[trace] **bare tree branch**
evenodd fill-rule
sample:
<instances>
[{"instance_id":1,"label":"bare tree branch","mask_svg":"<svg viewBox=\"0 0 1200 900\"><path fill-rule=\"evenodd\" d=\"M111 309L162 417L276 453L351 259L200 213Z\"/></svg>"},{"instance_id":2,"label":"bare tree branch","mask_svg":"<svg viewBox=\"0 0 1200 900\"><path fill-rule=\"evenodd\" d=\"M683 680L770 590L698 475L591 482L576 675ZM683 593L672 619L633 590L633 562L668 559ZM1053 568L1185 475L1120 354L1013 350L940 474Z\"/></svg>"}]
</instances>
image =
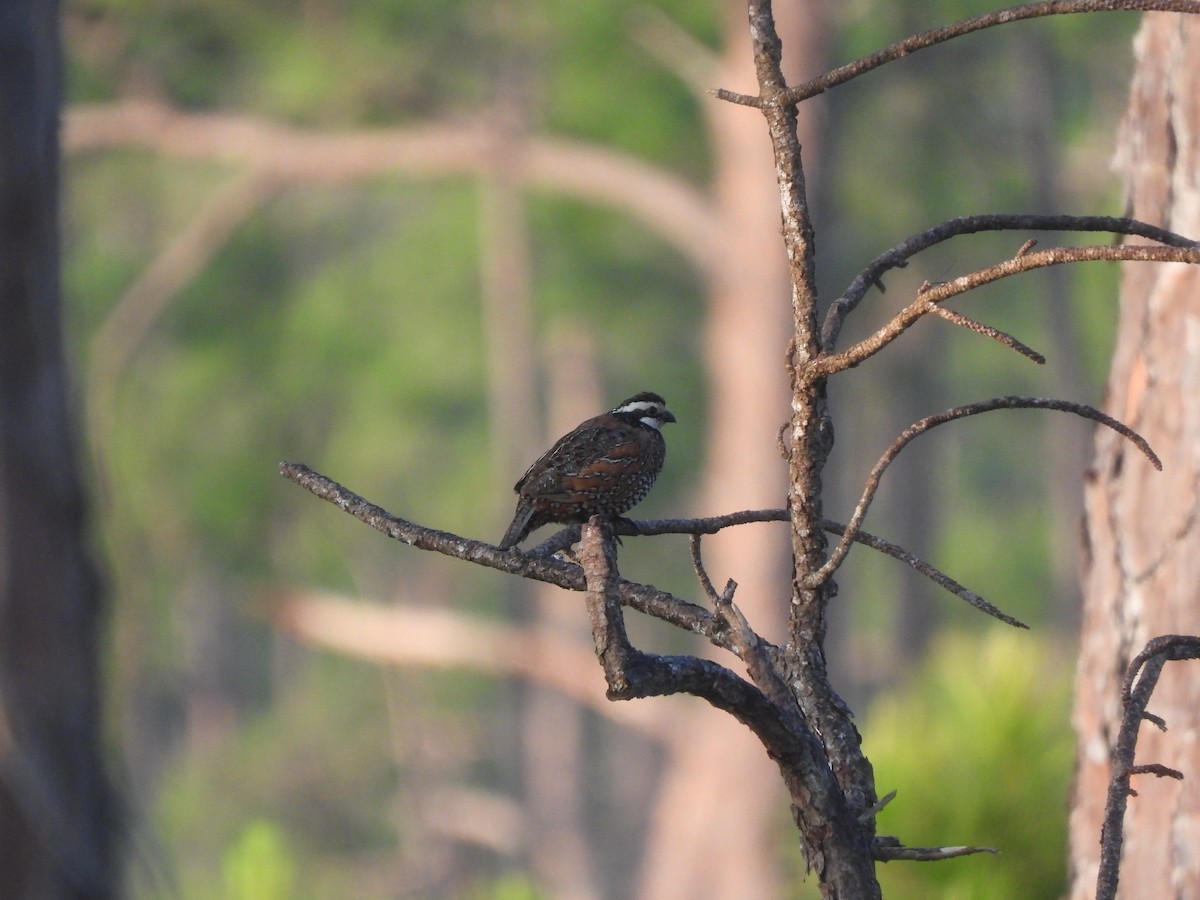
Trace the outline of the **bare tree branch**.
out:
<instances>
[{"instance_id":1,"label":"bare tree branch","mask_svg":"<svg viewBox=\"0 0 1200 900\"><path fill-rule=\"evenodd\" d=\"M546 550L564 549L580 541L580 526L569 526L529 553L500 551L492 545L419 525L391 514L301 463L284 462L279 465L280 474L386 535L420 549L430 550L519 576L531 578L576 591L584 590L580 567L551 556ZM621 580L622 599L629 607L705 637L722 648L737 652L721 624L705 609L648 586ZM701 519L673 519L638 522L623 520L612 523L614 533L630 535L683 534L715 534L719 529L752 522L787 521L786 509L746 511ZM988 614L1015 627L1027 627L919 557L894 544L860 529L855 531L852 539L901 561L956 596ZM830 532L844 535L846 526L823 519L821 527Z\"/></svg>"},{"instance_id":2,"label":"bare tree branch","mask_svg":"<svg viewBox=\"0 0 1200 900\"><path fill-rule=\"evenodd\" d=\"M794 695L787 686L776 664L777 655L770 652L772 648L753 630L743 613L733 602L736 583L729 579L725 590L715 601L716 612L728 626L732 641L746 664L748 673L755 684L772 704L794 733L812 736Z\"/></svg>"},{"instance_id":3,"label":"bare tree branch","mask_svg":"<svg viewBox=\"0 0 1200 900\"><path fill-rule=\"evenodd\" d=\"M1045 356L1029 347L1011 335L993 327L977 321L959 312L931 303L927 311L954 324L981 335L988 337L1017 352L1028 359L1040 365L1046 362Z\"/></svg>"},{"instance_id":4,"label":"bare tree branch","mask_svg":"<svg viewBox=\"0 0 1200 900\"><path fill-rule=\"evenodd\" d=\"M808 577L814 585L824 583L841 564L849 550L854 534L861 524L879 486L883 473L906 445L918 436L933 428L955 420L1000 409L1046 409L1067 412L1095 421L1117 432L1134 443L1159 471L1162 467L1161 462L1143 438L1127 426L1093 407L1069 401L1030 397L1007 396L958 407L922 419L912 424L894 440L877 462L869 474L861 497L842 538L821 567Z\"/></svg>"},{"instance_id":5,"label":"bare tree branch","mask_svg":"<svg viewBox=\"0 0 1200 900\"><path fill-rule=\"evenodd\" d=\"M997 849L988 847L960 846L921 848L908 847L892 844L881 838L876 843L873 850L875 860L886 862L900 860L919 861L938 861L981 853L998 853Z\"/></svg>"},{"instance_id":6,"label":"bare tree branch","mask_svg":"<svg viewBox=\"0 0 1200 900\"><path fill-rule=\"evenodd\" d=\"M905 38L880 51L830 71L821 76L790 89L774 102L796 104L881 66L940 43L980 30L1022 20L1053 15L1099 12L1134 11L1164 11L1186 13L1200 13L1200 3L1189 0L1048 0L984 14ZM742 105L761 108L766 101L761 97L754 97L718 88L715 94L720 99Z\"/></svg>"},{"instance_id":7,"label":"bare tree branch","mask_svg":"<svg viewBox=\"0 0 1200 900\"><path fill-rule=\"evenodd\" d=\"M1129 797L1134 794L1130 786L1130 776L1140 773L1182 778L1182 773L1157 764L1135 766L1134 760L1141 721L1149 719L1165 730L1162 720L1147 713L1146 708L1166 662L1200 659L1200 636L1164 635L1151 639L1129 666L1122 689L1124 712L1112 757L1112 774L1108 790L1101 836L1101 856L1097 879L1096 900L1114 900L1117 893L1123 836L1123 820Z\"/></svg>"},{"instance_id":8,"label":"bare tree branch","mask_svg":"<svg viewBox=\"0 0 1200 900\"><path fill-rule=\"evenodd\" d=\"M884 290L882 276L889 270L905 267L910 258L929 248L958 236L995 231L1099 232L1142 237L1168 246L1193 247L1196 242L1158 227L1132 219L1101 216L1058 216L1027 214L987 214L954 218L909 238L878 256L858 274L841 296L833 302L826 314L822 329L822 346L825 353L833 353L844 321L872 286ZM1023 257L1029 249L1026 244L1015 256Z\"/></svg>"},{"instance_id":9,"label":"bare tree branch","mask_svg":"<svg viewBox=\"0 0 1200 900\"><path fill-rule=\"evenodd\" d=\"M609 699L623 700L680 693L693 694L728 712L755 731L769 748L790 746L792 739L778 713L760 691L728 669L712 661L690 656L664 656L638 651L629 641L622 612L621 579L616 568L615 540L606 520L596 515L582 530L579 558L586 580L585 600L590 617L597 656L605 673Z\"/></svg>"},{"instance_id":10,"label":"bare tree branch","mask_svg":"<svg viewBox=\"0 0 1200 900\"><path fill-rule=\"evenodd\" d=\"M336 134L302 130L257 116L185 112L155 101L125 100L117 103L73 107L65 116L64 151L73 154L123 147L146 147L170 157L251 167L282 183L342 183L389 174L440 176L459 174L487 175L492 171L495 134L490 125L434 125L416 128L359 130ZM518 183L552 189L608 207L623 208L668 240L702 272L709 273L724 249L712 203L700 190L658 168L624 155L562 138L523 137L511 147L512 169L506 174Z\"/></svg>"},{"instance_id":11,"label":"bare tree branch","mask_svg":"<svg viewBox=\"0 0 1200 900\"><path fill-rule=\"evenodd\" d=\"M718 516L691 519L619 520L613 523L614 533L623 536L647 536L669 534L687 534L695 536L717 533L724 528L753 523L789 521L786 509L763 509L742 511ZM942 588L980 610L1014 627L1029 628L1026 624L1005 613L981 596L965 587L920 557L893 543L859 528L852 533L852 540L904 563ZM528 552L534 556L553 555L579 542L580 526L568 526ZM822 518L820 525L824 531L844 536L846 525ZM709 601L716 593L714 588Z\"/></svg>"},{"instance_id":12,"label":"bare tree branch","mask_svg":"<svg viewBox=\"0 0 1200 900\"><path fill-rule=\"evenodd\" d=\"M664 740L663 717L648 707L609 704L596 686L592 648L542 627L516 627L458 611L369 603L306 591L285 593L272 598L267 611L276 625L285 633L305 643L390 666L405 666L435 669L462 668L522 679L555 689L585 707L656 742Z\"/></svg>"},{"instance_id":13,"label":"bare tree branch","mask_svg":"<svg viewBox=\"0 0 1200 900\"><path fill-rule=\"evenodd\" d=\"M691 559L700 584L706 595L715 607L721 600L704 566L701 554L701 535L697 533L692 533L689 540Z\"/></svg>"},{"instance_id":14,"label":"bare tree branch","mask_svg":"<svg viewBox=\"0 0 1200 900\"><path fill-rule=\"evenodd\" d=\"M858 530L852 533L853 540L903 562L947 591L987 614L1014 627L1025 629L1030 628L1027 624L1005 613L983 597L968 589L924 560L899 546L862 530ZM826 531L842 535L846 535L847 527L824 519L822 524Z\"/></svg>"},{"instance_id":15,"label":"bare tree branch","mask_svg":"<svg viewBox=\"0 0 1200 900\"><path fill-rule=\"evenodd\" d=\"M814 373L827 376L861 364L896 339L934 306L952 297L1013 275L1048 266L1101 260L1200 263L1200 246L1177 247L1136 245L1102 246L1087 246L1055 248L1023 254L950 281L922 287L913 301L878 331L842 352L820 357L810 365Z\"/></svg>"},{"instance_id":16,"label":"bare tree branch","mask_svg":"<svg viewBox=\"0 0 1200 900\"><path fill-rule=\"evenodd\" d=\"M759 670L759 677L787 694L787 702L781 708L755 686L713 662L689 656L661 656L640 652L630 645L623 623L613 535L608 522L598 515L582 527L580 557L587 581L586 600L598 657L602 663L612 700L680 692L692 694L731 714L755 733L779 768L793 798L793 813L802 829L822 824L829 829L821 845L831 851L829 860L808 858L812 866L844 867L852 856L859 834L821 741L812 732L761 641L731 610L727 612L737 626L729 629L750 651L748 667ZM720 602L731 606L732 587Z\"/></svg>"},{"instance_id":17,"label":"bare tree branch","mask_svg":"<svg viewBox=\"0 0 1200 900\"><path fill-rule=\"evenodd\" d=\"M386 535L416 548L431 551L510 574L545 582L573 591L585 591L583 571L579 566L557 558L524 554L516 550L502 551L493 545L447 532L422 526L391 514L341 485L300 463L283 462L278 466L281 475ZM622 579L619 584L622 602L632 608L688 631L705 637L721 648L732 649L709 611L658 589Z\"/></svg>"}]
</instances>

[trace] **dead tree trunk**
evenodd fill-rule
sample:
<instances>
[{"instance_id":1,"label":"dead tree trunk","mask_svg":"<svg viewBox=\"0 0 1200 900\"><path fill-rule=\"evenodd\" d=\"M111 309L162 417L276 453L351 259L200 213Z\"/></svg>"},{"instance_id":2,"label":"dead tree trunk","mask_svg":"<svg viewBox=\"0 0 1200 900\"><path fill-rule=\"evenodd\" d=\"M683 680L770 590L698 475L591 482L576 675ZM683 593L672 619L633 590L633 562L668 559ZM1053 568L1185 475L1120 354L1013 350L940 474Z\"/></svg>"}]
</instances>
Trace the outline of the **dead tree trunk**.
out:
<instances>
[{"instance_id":1,"label":"dead tree trunk","mask_svg":"<svg viewBox=\"0 0 1200 900\"><path fill-rule=\"evenodd\" d=\"M1078 744L1078 772L1071 816L1072 899L1094 896L1110 754L1119 728L1121 683L1128 663L1155 634L1196 632L1200 598L1200 554L1196 554L1200 500L1200 269L1183 265L1145 266L1125 264L1119 330L1107 395L1107 409L1144 435L1164 459L1162 474L1140 465L1125 465L1128 451L1108 433L1099 433L1086 491L1086 524L1083 572L1085 602L1074 721ZM1127 180L1132 216L1196 239L1200 230L1200 22L1194 16L1147 13L1136 41L1137 64L1117 158ZM1144 722L1137 751L1139 763L1160 763L1186 773L1184 781L1136 775L1125 819L1126 842L1120 882L1122 897L1200 897L1200 694L1200 684L1194 664L1166 668L1149 707L1170 726L1165 734Z\"/></svg>"},{"instance_id":2,"label":"dead tree trunk","mask_svg":"<svg viewBox=\"0 0 1200 900\"><path fill-rule=\"evenodd\" d=\"M70 425L60 322L60 284L58 256L58 165L59 63L57 3L52 0L6 0L0 6L0 896L20 900L109 897L115 895L111 799L101 760L97 642L102 593L88 553L82 497Z\"/></svg>"}]
</instances>

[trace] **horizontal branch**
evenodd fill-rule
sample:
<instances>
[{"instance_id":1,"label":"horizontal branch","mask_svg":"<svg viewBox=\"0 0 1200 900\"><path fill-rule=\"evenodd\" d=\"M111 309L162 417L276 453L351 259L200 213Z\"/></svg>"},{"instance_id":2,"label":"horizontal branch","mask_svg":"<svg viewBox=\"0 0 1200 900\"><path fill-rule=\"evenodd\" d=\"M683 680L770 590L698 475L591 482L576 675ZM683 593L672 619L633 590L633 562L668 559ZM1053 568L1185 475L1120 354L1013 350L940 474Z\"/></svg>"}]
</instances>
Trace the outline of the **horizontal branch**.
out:
<instances>
[{"instance_id":1,"label":"horizontal branch","mask_svg":"<svg viewBox=\"0 0 1200 900\"><path fill-rule=\"evenodd\" d=\"M999 853L995 848L970 846L957 846L922 848L908 847L892 843L882 838L877 840L872 849L874 858L878 861L885 862L902 860L917 861L938 861L981 853Z\"/></svg>"},{"instance_id":2,"label":"horizontal branch","mask_svg":"<svg viewBox=\"0 0 1200 900\"><path fill-rule=\"evenodd\" d=\"M589 645L548 628L536 626L520 627L455 610L364 602L330 595L296 591L283 593L271 598L267 611L276 626L293 638L304 643L382 665L476 671L492 676L522 679L558 691L576 703L660 743L667 737L661 712L634 705L614 705L606 701L594 678L594 656Z\"/></svg>"},{"instance_id":3,"label":"horizontal branch","mask_svg":"<svg viewBox=\"0 0 1200 900\"><path fill-rule=\"evenodd\" d=\"M670 534L704 535L717 533L724 528L759 522L788 522L787 510L780 508L742 511L718 516L690 519L620 520L613 523L614 533L624 536L644 536ZM859 528L852 534L852 540L902 562L947 591L987 614L1015 627L1028 628L1026 624L1002 611L983 597L970 590L923 559L900 546ZM566 527L529 552L535 555L549 555L568 548L579 541L580 525ZM820 526L828 532L844 536L847 526L827 519L821 519Z\"/></svg>"},{"instance_id":4,"label":"horizontal branch","mask_svg":"<svg viewBox=\"0 0 1200 900\"><path fill-rule=\"evenodd\" d=\"M516 184L539 187L629 213L670 242L702 272L711 273L724 248L712 201L700 190L663 169L626 155L578 141L541 135L500 135L483 115L471 123L352 130L339 133L308 130L254 115L188 112L157 101L125 100L116 103L71 106L64 117L63 152L73 154L138 146L174 158L249 167L280 183L345 183L388 175L415 176L490 175L495 167L497 142L506 141L506 177Z\"/></svg>"},{"instance_id":5,"label":"horizontal branch","mask_svg":"<svg viewBox=\"0 0 1200 900\"><path fill-rule=\"evenodd\" d=\"M545 582L573 591L585 591L584 575L580 566L556 558L502 550L485 542L468 539L452 533L425 527L391 514L334 481L302 464L284 461L278 466L281 475L389 537L419 549L430 551L517 576ZM622 602L631 608L706 638L716 645L734 652L715 619L708 610L650 586L622 580L620 586Z\"/></svg>"},{"instance_id":6,"label":"horizontal branch","mask_svg":"<svg viewBox=\"0 0 1200 900\"><path fill-rule=\"evenodd\" d=\"M796 104L882 66L916 52L979 30L1033 18L1055 15L1101 12L1140 11L1164 11L1186 13L1200 13L1200 3L1193 0L1047 0L984 14L908 37L872 54L832 70L816 78L788 90L779 101L784 103ZM762 107L762 100L757 97L720 89L715 92L718 99L753 107Z\"/></svg>"},{"instance_id":7,"label":"horizontal branch","mask_svg":"<svg viewBox=\"0 0 1200 900\"><path fill-rule=\"evenodd\" d=\"M551 555L580 541L580 526L569 526L527 553L501 551L492 545L413 523L383 510L336 482L300 463L284 462L279 465L280 474L388 536L420 549L432 551L518 576L546 582L574 592L586 589L581 568ZM651 586L621 580L622 601L631 608L701 636L737 655L741 656L723 621L715 618L708 610ZM612 523L614 533L629 536L673 534L714 534L727 527L758 522L788 522L785 509L759 509L697 519L619 520ZM972 606L1014 627L1028 627L914 554L893 543L857 528L852 540L897 559ZM846 526L824 519L820 526L831 533L845 534Z\"/></svg>"},{"instance_id":8,"label":"horizontal branch","mask_svg":"<svg viewBox=\"0 0 1200 900\"><path fill-rule=\"evenodd\" d=\"M806 365L806 376L810 378L824 378L844 370L858 366L896 339L923 316L930 313L935 305L958 295L1004 278L1036 269L1062 264L1097 261L1130 261L1200 263L1200 246L1180 247L1137 245L1089 246L1055 248L1021 254L991 266L946 282L923 286L913 301L878 331L842 352L829 355L823 354Z\"/></svg>"},{"instance_id":9,"label":"horizontal branch","mask_svg":"<svg viewBox=\"0 0 1200 900\"><path fill-rule=\"evenodd\" d=\"M855 277L843 294L832 303L825 317L822 330L822 348L825 353L833 353L843 322L873 286L885 291L881 276L890 270L905 267L912 257L925 250L958 236L999 231L1097 232L1140 237L1168 246L1191 247L1195 242L1178 234L1138 220L1117 217L1022 214L982 214L951 219L909 238L879 255ZM1025 255L1019 250L1017 256Z\"/></svg>"},{"instance_id":10,"label":"horizontal branch","mask_svg":"<svg viewBox=\"0 0 1200 900\"><path fill-rule=\"evenodd\" d=\"M804 578L806 586L817 586L825 582L842 563L877 491L883 474L908 443L933 428L959 419L1000 409L1045 409L1071 413L1098 422L1130 440L1159 471L1162 467L1161 462L1144 438L1125 425L1091 406L1069 401L1031 397L1006 396L954 408L922 419L912 424L899 435L886 450L869 473L863 492L842 538L820 569Z\"/></svg>"}]
</instances>

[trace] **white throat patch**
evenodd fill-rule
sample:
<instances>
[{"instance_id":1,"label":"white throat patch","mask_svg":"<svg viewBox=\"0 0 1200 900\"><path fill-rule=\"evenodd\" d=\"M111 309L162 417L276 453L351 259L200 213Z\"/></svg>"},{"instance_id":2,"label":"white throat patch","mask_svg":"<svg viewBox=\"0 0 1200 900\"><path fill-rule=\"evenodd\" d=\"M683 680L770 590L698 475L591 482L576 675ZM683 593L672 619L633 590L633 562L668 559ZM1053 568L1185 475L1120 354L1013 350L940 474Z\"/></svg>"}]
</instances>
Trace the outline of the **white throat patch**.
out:
<instances>
[{"instance_id":1,"label":"white throat patch","mask_svg":"<svg viewBox=\"0 0 1200 900\"><path fill-rule=\"evenodd\" d=\"M619 412L630 414L648 413L639 417L640 423L660 431L664 421L660 416L661 410L659 405L651 401L639 401L621 406Z\"/></svg>"}]
</instances>

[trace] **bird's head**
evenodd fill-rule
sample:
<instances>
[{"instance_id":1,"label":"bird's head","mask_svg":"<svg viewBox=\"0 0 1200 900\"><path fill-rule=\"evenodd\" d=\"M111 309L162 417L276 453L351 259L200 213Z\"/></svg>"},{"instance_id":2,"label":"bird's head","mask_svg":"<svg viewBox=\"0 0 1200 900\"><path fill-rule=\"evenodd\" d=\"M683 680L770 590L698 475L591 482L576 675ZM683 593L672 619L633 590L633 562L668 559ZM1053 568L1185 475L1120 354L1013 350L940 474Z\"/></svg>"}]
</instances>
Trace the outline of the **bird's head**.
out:
<instances>
[{"instance_id":1,"label":"bird's head","mask_svg":"<svg viewBox=\"0 0 1200 900\"><path fill-rule=\"evenodd\" d=\"M611 414L632 422L638 422L659 431L665 423L676 423L676 418L667 407L665 401L660 395L650 392L641 392L622 402L611 410Z\"/></svg>"}]
</instances>

